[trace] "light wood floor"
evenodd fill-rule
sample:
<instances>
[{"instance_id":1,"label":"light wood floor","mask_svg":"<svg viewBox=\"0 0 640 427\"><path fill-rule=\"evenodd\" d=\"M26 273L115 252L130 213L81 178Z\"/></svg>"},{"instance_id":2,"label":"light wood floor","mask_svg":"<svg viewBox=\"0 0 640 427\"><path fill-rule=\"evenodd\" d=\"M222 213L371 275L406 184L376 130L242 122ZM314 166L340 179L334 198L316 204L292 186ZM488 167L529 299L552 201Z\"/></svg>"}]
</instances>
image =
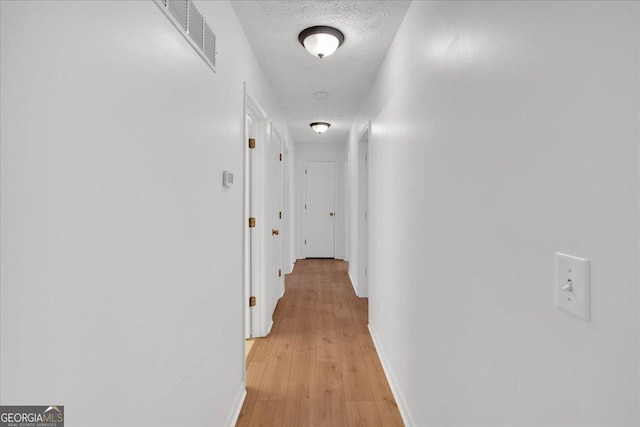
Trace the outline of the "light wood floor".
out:
<instances>
[{"instance_id":1,"label":"light wood floor","mask_svg":"<svg viewBox=\"0 0 640 427\"><path fill-rule=\"evenodd\" d=\"M356 297L347 274L347 263L335 260L298 260L293 273L286 277L286 291L275 311L273 329L268 337L256 340L247 359L247 396L236 426L403 426L402 421L367 328L367 300Z\"/></svg>"}]
</instances>

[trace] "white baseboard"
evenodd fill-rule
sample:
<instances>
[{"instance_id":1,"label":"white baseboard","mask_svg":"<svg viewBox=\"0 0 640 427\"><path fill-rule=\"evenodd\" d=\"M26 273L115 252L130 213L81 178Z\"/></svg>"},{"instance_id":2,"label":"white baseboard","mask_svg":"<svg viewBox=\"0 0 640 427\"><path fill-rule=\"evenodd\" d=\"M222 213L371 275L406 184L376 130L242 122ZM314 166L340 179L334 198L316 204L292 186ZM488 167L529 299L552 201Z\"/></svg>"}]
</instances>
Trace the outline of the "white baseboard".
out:
<instances>
[{"instance_id":1,"label":"white baseboard","mask_svg":"<svg viewBox=\"0 0 640 427\"><path fill-rule=\"evenodd\" d=\"M226 426L231 427L235 426L239 417L243 404L247 394L246 389L246 385L243 380L239 391L232 407L232 410L229 415L225 424Z\"/></svg>"},{"instance_id":2,"label":"white baseboard","mask_svg":"<svg viewBox=\"0 0 640 427\"><path fill-rule=\"evenodd\" d=\"M415 425L407 407L406 402L400 391L396 380L389 367L388 361L382 349L381 345L373 327L370 323L368 327L375 347L378 354L386 377L389 384L401 416L406 427L410 427Z\"/></svg>"},{"instance_id":3,"label":"white baseboard","mask_svg":"<svg viewBox=\"0 0 640 427\"><path fill-rule=\"evenodd\" d=\"M353 289L354 289L354 293L359 297L358 290L356 284L356 283L353 278L351 274L351 271L348 271L348 276L352 285Z\"/></svg>"}]
</instances>

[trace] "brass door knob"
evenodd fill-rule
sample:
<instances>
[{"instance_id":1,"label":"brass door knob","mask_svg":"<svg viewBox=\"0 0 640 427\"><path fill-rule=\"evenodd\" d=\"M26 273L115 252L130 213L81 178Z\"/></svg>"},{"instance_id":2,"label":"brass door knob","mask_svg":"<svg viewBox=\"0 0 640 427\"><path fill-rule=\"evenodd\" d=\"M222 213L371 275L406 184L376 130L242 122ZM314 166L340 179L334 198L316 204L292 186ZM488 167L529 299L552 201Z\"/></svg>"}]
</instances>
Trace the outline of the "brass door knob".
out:
<instances>
[{"instance_id":1,"label":"brass door knob","mask_svg":"<svg viewBox=\"0 0 640 427\"><path fill-rule=\"evenodd\" d=\"M279 235L279 230L275 229L272 229L272 235Z\"/></svg>"}]
</instances>

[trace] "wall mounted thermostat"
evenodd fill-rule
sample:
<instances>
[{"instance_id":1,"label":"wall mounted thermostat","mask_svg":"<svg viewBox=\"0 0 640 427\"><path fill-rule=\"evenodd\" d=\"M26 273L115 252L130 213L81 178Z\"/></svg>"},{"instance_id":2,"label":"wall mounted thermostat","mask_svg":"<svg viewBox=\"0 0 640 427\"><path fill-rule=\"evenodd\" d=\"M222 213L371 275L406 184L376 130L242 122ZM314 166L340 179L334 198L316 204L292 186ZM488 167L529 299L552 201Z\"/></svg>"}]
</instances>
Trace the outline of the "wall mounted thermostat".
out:
<instances>
[{"instance_id":1,"label":"wall mounted thermostat","mask_svg":"<svg viewBox=\"0 0 640 427\"><path fill-rule=\"evenodd\" d=\"M557 307L570 313L586 321L590 321L590 265L589 260L576 257L560 253L556 253L556 275L555 298Z\"/></svg>"},{"instance_id":2,"label":"wall mounted thermostat","mask_svg":"<svg viewBox=\"0 0 640 427\"><path fill-rule=\"evenodd\" d=\"M223 186L226 187L230 187L233 185L234 181L234 174L225 170L223 173Z\"/></svg>"}]
</instances>

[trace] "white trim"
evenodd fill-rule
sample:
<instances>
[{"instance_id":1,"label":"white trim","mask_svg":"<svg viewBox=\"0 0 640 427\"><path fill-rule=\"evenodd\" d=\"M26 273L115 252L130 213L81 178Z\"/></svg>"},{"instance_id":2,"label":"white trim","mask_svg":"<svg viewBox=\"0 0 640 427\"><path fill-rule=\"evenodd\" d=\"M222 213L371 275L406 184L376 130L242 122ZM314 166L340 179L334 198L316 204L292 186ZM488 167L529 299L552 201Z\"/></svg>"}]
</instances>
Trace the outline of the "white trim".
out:
<instances>
[{"instance_id":1,"label":"white trim","mask_svg":"<svg viewBox=\"0 0 640 427\"><path fill-rule=\"evenodd\" d=\"M348 262L351 260L351 243L350 239L351 217L351 202L350 204L351 194L350 181L351 181L349 169L349 150L346 150L346 157L344 163L344 201L343 205L344 209L343 231L344 251L344 260Z\"/></svg>"},{"instance_id":2,"label":"white trim","mask_svg":"<svg viewBox=\"0 0 640 427\"><path fill-rule=\"evenodd\" d=\"M252 308L248 308L248 298L242 303L251 313L251 337L262 337L269 333L265 330L270 315L266 314L265 298L267 294L265 290L265 278L263 270L264 249L265 241L263 234L264 222L264 191L262 178L264 169L264 146L270 138L270 124L264 111L247 89L245 83L245 117L251 115L257 123L256 149L248 149L248 134L243 141L249 173L244 190L249 192L243 227L249 235L248 243L250 248L245 252L245 262L249 264L249 277L250 283L249 287L251 294L257 298L258 304ZM256 226L250 230L247 223L249 217L256 217Z\"/></svg>"},{"instance_id":3,"label":"white trim","mask_svg":"<svg viewBox=\"0 0 640 427\"><path fill-rule=\"evenodd\" d=\"M283 139L282 184L283 182L282 191L282 207L283 219L282 223L283 235L283 249L282 268L283 274L287 274L289 266L291 262L292 254L292 244L294 236L294 231L292 226L293 222L292 214L291 207L292 196L290 182L291 184L291 170L289 164L291 160L290 151L287 144L289 142Z\"/></svg>"},{"instance_id":4,"label":"white trim","mask_svg":"<svg viewBox=\"0 0 640 427\"><path fill-rule=\"evenodd\" d=\"M359 297L358 291L356 283L353 279L350 268L348 271L348 276L351 282L352 286L354 290L355 295Z\"/></svg>"},{"instance_id":5,"label":"white trim","mask_svg":"<svg viewBox=\"0 0 640 427\"><path fill-rule=\"evenodd\" d=\"M227 418L227 421L225 422L225 426L232 427L236 425L238 419L245 399L247 394L246 388L246 384L243 380L240 389L232 406L232 409Z\"/></svg>"},{"instance_id":6,"label":"white trim","mask_svg":"<svg viewBox=\"0 0 640 427\"><path fill-rule=\"evenodd\" d=\"M343 212L338 212L338 179L339 171L338 172L339 163L337 159L333 159L334 167L334 231L334 259L338 259L338 238L337 234L338 226L338 213L339 213L341 219Z\"/></svg>"},{"instance_id":7,"label":"white trim","mask_svg":"<svg viewBox=\"0 0 640 427\"><path fill-rule=\"evenodd\" d=\"M358 238L358 270L356 273L361 297L369 297L369 276L366 272L370 271L369 252L369 240L370 236L369 223L369 205L370 193L369 166L371 130L371 120L369 120L361 132L358 141L358 199L357 197L358 210L357 232ZM365 226L364 230L361 230L360 221L364 221ZM360 247L362 239L366 240L366 244ZM364 154L364 163L361 164L362 155L361 150ZM367 215L365 220L361 207ZM361 206L361 202L364 197L364 206ZM363 185L366 185L366 191L363 191ZM359 256L363 253L364 259Z\"/></svg>"},{"instance_id":8,"label":"white trim","mask_svg":"<svg viewBox=\"0 0 640 427\"><path fill-rule=\"evenodd\" d=\"M371 323L369 323L368 328L383 368L386 377L389 384L401 416L406 427L414 426L415 424L408 410L406 402L400 391L398 384L389 367L389 365L381 346L380 342Z\"/></svg>"}]
</instances>

